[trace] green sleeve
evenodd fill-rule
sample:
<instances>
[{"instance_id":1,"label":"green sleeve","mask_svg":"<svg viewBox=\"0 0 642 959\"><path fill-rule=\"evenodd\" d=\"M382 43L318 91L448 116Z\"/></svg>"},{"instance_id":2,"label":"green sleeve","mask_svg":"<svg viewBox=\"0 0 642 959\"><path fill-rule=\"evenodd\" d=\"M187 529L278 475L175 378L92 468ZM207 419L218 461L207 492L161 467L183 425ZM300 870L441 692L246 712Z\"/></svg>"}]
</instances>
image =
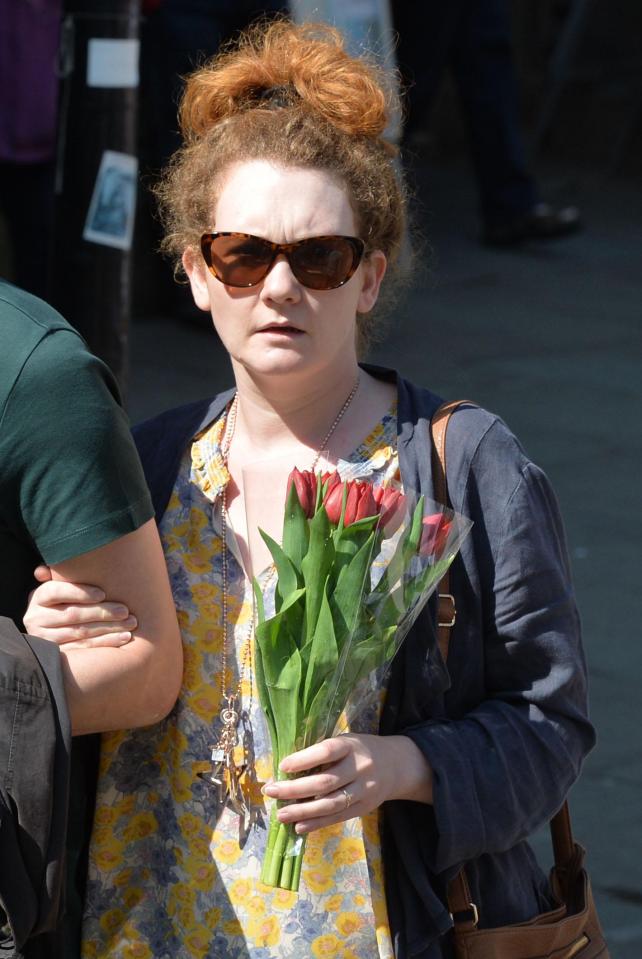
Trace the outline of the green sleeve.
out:
<instances>
[{"instance_id":1,"label":"green sleeve","mask_svg":"<svg viewBox=\"0 0 642 959\"><path fill-rule=\"evenodd\" d=\"M22 526L47 564L55 564L106 544L139 527L154 515L150 498L126 416L120 405L116 383L108 368L87 350L81 338L71 329L56 329L43 337L28 357L10 395L2 425L2 444L8 454L3 457L4 488L13 489L7 501L19 504L20 515L5 518L9 525Z\"/></svg>"}]
</instances>

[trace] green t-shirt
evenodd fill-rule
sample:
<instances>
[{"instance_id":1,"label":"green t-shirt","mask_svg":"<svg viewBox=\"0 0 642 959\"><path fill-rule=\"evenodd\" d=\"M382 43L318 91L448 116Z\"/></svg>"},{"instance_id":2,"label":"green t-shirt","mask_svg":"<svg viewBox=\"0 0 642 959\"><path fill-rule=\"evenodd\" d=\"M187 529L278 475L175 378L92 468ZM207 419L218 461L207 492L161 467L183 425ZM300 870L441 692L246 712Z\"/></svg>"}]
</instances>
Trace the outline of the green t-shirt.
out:
<instances>
[{"instance_id":1,"label":"green t-shirt","mask_svg":"<svg viewBox=\"0 0 642 959\"><path fill-rule=\"evenodd\" d=\"M20 627L29 592L34 586L32 571L41 559L51 565L100 547L136 529L153 516L151 501L114 378L104 364L90 353L79 334L58 314L42 301L0 280L0 615L10 616Z\"/></svg>"}]
</instances>

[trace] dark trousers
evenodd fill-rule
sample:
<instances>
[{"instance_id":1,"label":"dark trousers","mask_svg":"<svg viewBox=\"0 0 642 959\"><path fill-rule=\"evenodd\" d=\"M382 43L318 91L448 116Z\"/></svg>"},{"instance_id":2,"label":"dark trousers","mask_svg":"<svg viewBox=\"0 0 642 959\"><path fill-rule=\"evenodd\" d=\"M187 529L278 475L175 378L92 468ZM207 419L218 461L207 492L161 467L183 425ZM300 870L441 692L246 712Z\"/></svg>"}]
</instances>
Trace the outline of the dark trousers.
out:
<instances>
[{"instance_id":1,"label":"dark trousers","mask_svg":"<svg viewBox=\"0 0 642 959\"><path fill-rule=\"evenodd\" d=\"M393 0L395 27L399 34L398 54L401 70L410 85L407 136L411 136L414 130L424 125L446 68L452 71L463 106L468 129L470 145L478 186L482 218L490 225L504 222L531 209L538 199L535 182L527 171L523 144L519 126L517 81L512 58L509 15L504 0L424 0L419 4L406 0Z\"/></svg>"}]
</instances>

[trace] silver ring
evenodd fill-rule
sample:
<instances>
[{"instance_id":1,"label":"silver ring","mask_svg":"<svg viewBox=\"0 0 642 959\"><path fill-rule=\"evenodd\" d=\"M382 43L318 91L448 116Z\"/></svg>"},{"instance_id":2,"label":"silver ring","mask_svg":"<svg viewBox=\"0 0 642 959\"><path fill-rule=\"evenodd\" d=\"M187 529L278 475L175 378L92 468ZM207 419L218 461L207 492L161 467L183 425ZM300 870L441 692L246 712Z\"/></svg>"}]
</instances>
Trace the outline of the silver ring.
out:
<instances>
[{"instance_id":1,"label":"silver ring","mask_svg":"<svg viewBox=\"0 0 642 959\"><path fill-rule=\"evenodd\" d=\"M345 804L344 808L347 810L351 805L353 800L350 794L347 789L344 788L340 790L345 798Z\"/></svg>"}]
</instances>

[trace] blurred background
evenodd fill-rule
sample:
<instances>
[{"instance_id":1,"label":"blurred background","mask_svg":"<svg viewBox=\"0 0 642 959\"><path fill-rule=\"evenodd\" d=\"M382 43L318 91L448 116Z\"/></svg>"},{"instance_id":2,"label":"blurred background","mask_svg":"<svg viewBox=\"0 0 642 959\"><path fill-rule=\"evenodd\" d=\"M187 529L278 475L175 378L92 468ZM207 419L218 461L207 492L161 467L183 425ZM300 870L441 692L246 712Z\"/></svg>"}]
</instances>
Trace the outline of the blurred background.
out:
<instances>
[{"instance_id":1,"label":"blurred background","mask_svg":"<svg viewBox=\"0 0 642 959\"><path fill-rule=\"evenodd\" d=\"M642 4L637 0L421 0L344 0L340 3L296 1L288 11L295 17L336 21L355 50L369 49L401 74L407 109L389 131L401 145L401 165L411 186L415 261L410 281L387 310L385 334L367 359L390 366L447 398L470 398L502 416L554 482L565 516L592 680L592 712L600 740L570 798L577 838L588 846L593 886L613 959L638 959L642 954L642 656L642 532L640 482L642 467ZM259 6L237 0L59 0L0 0L0 274L50 300L82 333L119 376L132 421L228 387L232 376L210 323L156 252L161 235L147 186L178 142L175 116L181 76L257 15L287 11L281 3ZM536 839L544 862L550 858L545 834Z\"/></svg>"}]
</instances>

